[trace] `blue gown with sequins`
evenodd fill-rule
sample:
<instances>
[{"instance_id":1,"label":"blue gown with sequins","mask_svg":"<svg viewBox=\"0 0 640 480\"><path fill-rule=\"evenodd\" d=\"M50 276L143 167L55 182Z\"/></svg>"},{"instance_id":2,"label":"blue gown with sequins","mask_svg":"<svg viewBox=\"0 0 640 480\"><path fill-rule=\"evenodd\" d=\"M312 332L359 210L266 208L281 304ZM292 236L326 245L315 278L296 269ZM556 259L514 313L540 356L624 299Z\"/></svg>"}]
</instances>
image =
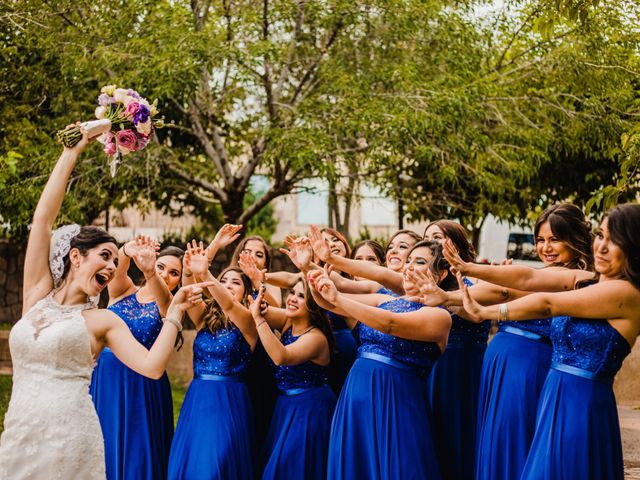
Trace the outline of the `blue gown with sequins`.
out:
<instances>
[{"instance_id":1,"label":"blue gown with sequins","mask_svg":"<svg viewBox=\"0 0 640 480\"><path fill-rule=\"evenodd\" d=\"M519 479L523 469L535 431L536 413L541 391L551 363L550 319L545 319L511 322L500 322L498 332L488 345L484 357L480 380L476 450L475 476L476 480L508 480Z\"/></svg>"},{"instance_id":2,"label":"blue gown with sequins","mask_svg":"<svg viewBox=\"0 0 640 480\"><path fill-rule=\"evenodd\" d=\"M449 335L447 346L442 356L435 364L428 378L429 404L433 422L433 435L437 439L436 449L443 479L462 480L473 479L474 473L479 385L484 354L487 347L488 335L491 322L473 323L452 314L452 325Z\"/></svg>"},{"instance_id":3,"label":"blue gown with sequins","mask_svg":"<svg viewBox=\"0 0 640 480\"><path fill-rule=\"evenodd\" d=\"M327 454L331 422L336 402L335 394L328 385L328 368L309 361L298 365L282 366L275 367L279 394L267 437L263 454L264 462L263 480L270 479L291 479L326 480ZM298 340L299 336L293 336L291 328L283 333L280 341L286 346Z\"/></svg>"},{"instance_id":4,"label":"blue gown with sequins","mask_svg":"<svg viewBox=\"0 0 640 480\"><path fill-rule=\"evenodd\" d=\"M394 480L399 479L440 479L428 406L428 398L426 378L435 362L440 356L440 348L436 343L403 339L378 331L360 323L356 326L361 343L358 352L358 357L348 376L338 401L332 424L328 462L328 478L333 480L342 479ZM423 305L401 298L382 303L379 308L394 312L408 312L420 309Z\"/></svg>"},{"instance_id":5,"label":"blue gown with sequins","mask_svg":"<svg viewBox=\"0 0 640 480\"><path fill-rule=\"evenodd\" d=\"M189 387L180 413L169 459L169 479L217 479L221 480L232 479L243 480L254 479L254 428L249 394L243 378L251 358L251 349L238 328L233 324L228 328L224 328L212 333L207 329L199 330L193 345L193 362L194 378Z\"/></svg>"},{"instance_id":6,"label":"blue gown with sequins","mask_svg":"<svg viewBox=\"0 0 640 480\"><path fill-rule=\"evenodd\" d=\"M543 388L538 409L535 435L521 479L526 480L556 480L569 479L592 480L622 480L624 475L621 438L615 398L612 387L613 378L632 349L626 339L605 320L593 320L568 317L559 317L552 320L551 337L553 344L552 364Z\"/></svg>"},{"instance_id":7,"label":"blue gown with sequins","mask_svg":"<svg viewBox=\"0 0 640 480\"><path fill-rule=\"evenodd\" d=\"M351 330L347 325L344 318L328 310L326 313L331 325L335 340L336 351L332 357L329 369L329 384L337 395L339 395L348 374L357 356L357 346L356 339Z\"/></svg>"},{"instance_id":8,"label":"blue gown with sequins","mask_svg":"<svg viewBox=\"0 0 640 480\"><path fill-rule=\"evenodd\" d=\"M171 390L166 372L159 380L150 379L135 372L118 360L110 349L105 348L99 357L92 376L90 390L100 422L104 438L107 479L112 480L144 479L151 480L166 478L169 453L173 434L173 410ZM135 292L107 308L122 318L129 328L136 340L149 349L157 338L162 327L159 311L156 302L140 303Z\"/></svg>"}]
</instances>

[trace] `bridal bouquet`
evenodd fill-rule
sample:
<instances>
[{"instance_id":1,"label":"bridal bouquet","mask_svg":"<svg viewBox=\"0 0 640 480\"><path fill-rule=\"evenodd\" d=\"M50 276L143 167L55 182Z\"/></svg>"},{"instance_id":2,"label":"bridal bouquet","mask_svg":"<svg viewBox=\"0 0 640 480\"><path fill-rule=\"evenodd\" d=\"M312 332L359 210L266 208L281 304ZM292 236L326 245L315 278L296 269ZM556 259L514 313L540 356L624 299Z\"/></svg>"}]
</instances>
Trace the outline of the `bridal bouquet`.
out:
<instances>
[{"instance_id":1,"label":"bridal bouquet","mask_svg":"<svg viewBox=\"0 0 640 480\"><path fill-rule=\"evenodd\" d=\"M76 126L69 127L56 133L58 141L67 147L74 147L82 138L81 127L92 137L101 133L98 139L104 146L104 152L109 158L112 177L114 176L122 157L132 152L141 150L145 148L154 129L164 127L163 119L153 119L158 115L157 100L151 104L134 90L130 89L118 88L114 85L109 85L102 88L98 101L99 106L95 110L96 120L82 123L80 127Z\"/></svg>"}]
</instances>

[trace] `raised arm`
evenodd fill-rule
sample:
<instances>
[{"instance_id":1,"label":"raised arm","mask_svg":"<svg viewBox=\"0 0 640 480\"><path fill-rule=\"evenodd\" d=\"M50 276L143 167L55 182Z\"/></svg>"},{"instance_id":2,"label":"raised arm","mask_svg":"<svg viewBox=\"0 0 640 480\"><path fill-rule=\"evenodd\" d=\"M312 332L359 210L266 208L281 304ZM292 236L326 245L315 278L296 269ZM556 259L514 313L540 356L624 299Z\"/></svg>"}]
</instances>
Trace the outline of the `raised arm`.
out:
<instances>
[{"instance_id":1,"label":"raised arm","mask_svg":"<svg viewBox=\"0 0 640 480\"><path fill-rule=\"evenodd\" d=\"M455 247L451 241L447 240L444 245L443 253L450 265L465 276L475 277L490 283L518 290L541 292L539 291L555 292L573 290L578 281L594 279L594 272L558 267L549 267L542 269L536 269L521 265L486 265L462 261Z\"/></svg>"},{"instance_id":2,"label":"raised arm","mask_svg":"<svg viewBox=\"0 0 640 480\"><path fill-rule=\"evenodd\" d=\"M339 293L332 282L326 275L312 274L310 278L313 288L319 292L327 301L342 310L350 317L381 332L407 339L427 341L432 341L445 344L451 325L451 318L448 312L442 308L424 307L414 312L402 313L397 313L377 308L379 304L393 297L382 295L366 295L356 299L351 295ZM366 303L359 301L365 299Z\"/></svg>"},{"instance_id":3,"label":"raised arm","mask_svg":"<svg viewBox=\"0 0 640 480\"><path fill-rule=\"evenodd\" d=\"M321 260L334 266L337 270L348 273L354 276L364 277L390 289L399 294L404 294L402 283L402 273L393 271L385 267L369 262L333 255L326 240L322 237L321 233L317 226L312 225L310 229L309 236L315 255Z\"/></svg>"},{"instance_id":4,"label":"raised arm","mask_svg":"<svg viewBox=\"0 0 640 480\"><path fill-rule=\"evenodd\" d=\"M264 284L266 288L265 295L265 300L271 305L275 307L280 307L281 303L281 292L277 285L265 285L267 273L266 269L259 270L255 258L251 255L245 252L241 252L238 261L238 265L246 276L251 280L252 286L255 290L260 289Z\"/></svg>"},{"instance_id":5,"label":"raised arm","mask_svg":"<svg viewBox=\"0 0 640 480\"><path fill-rule=\"evenodd\" d=\"M202 302L202 289L208 286L207 282L181 288L173 299L162 328L152 347L148 350L134 338L126 324L118 316L107 310L93 310L84 313L90 328L98 329L103 334L95 336L103 339L104 344L112 350L119 360L136 372L147 377L157 379L161 377L164 372L174 346L177 334L181 328L182 319L185 311L193 305Z\"/></svg>"},{"instance_id":6,"label":"raised arm","mask_svg":"<svg viewBox=\"0 0 640 480\"><path fill-rule=\"evenodd\" d=\"M254 319L260 339L268 355L276 365L297 365L309 361L313 361L323 365L329 362L329 353L327 340L321 332L317 329L308 332L293 343L289 345L283 345L268 326L267 322L261 310L261 305L263 301L264 290L260 289L258 296L255 300L251 299L251 303L250 310ZM285 326L289 325L288 321Z\"/></svg>"},{"instance_id":7,"label":"raised arm","mask_svg":"<svg viewBox=\"0 0 640 480\"><path fill-rule=\"evenodd\" d=\"M23 314L27 312L35 303L46 296L54 286L49 265L49 256L52 227L62 205L69 178L76 164L78 157L91 141L83 130L83 136L79 143L73 148L64 148L43 190L35 210L31 227L25 256L23 286Z\"/></svg>"},{"instance_id":8,"label":"raised arm","mask_svg":"<svg viewBox=\"0 0 640 480\"><path fill-rule=\"evenodd\" d=\"M156 267L157 253L159 246L156 241L148 237L143 237L138 239L136 247L133 256L134 261L143 274L149 291L154 298L158 306L160 313L164 316L167 312L172 299L172 295L166 283L158 276Z\"/></svg>"},{"instance_id":9,"label":"raised arm","mask_svg":"<svg viewBox=\"0 0 640 480\"><path fill-rule=\"evenodd\" d=\"M190 267L195 277L202 280L207 281L208 287L207 288L212 297L232 322L236 325L252 348L254 347L257 339L257 334L253 320L248 309L234 298L231 292L214 277L208 269L209 263L206 250L200 245L188 250L190 258Z\"/></svg>"},{"instance_id":10,"label":"raised arm","mask_svg":"<svg viewBox=\"0 0 640 480\"><path fill-rule=\"evenodd\" d=\"M572 317L602 320L608 320L632 345L640 331L640 292L628 282L623 280L611 280L598 283L587 287L565 292L544 292L534 293L522 298L504 304L484 307L478 304L470 294L470 290L465 286L463 290L463 305L466 313L465 317L477 322L488 319L493 320L501 320L516 321L567 315Z\"/></svg>"}]
</instances>

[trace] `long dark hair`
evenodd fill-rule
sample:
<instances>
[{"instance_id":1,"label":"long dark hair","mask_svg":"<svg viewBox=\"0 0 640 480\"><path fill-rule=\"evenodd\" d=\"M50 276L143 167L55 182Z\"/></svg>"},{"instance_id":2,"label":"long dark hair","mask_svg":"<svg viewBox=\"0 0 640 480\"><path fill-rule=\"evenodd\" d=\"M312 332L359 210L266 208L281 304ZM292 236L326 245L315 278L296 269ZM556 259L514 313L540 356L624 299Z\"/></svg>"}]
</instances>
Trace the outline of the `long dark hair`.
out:
<instances>
[{"instance_id":1,"label":"long dark hair","mask_svg":"<svg viewBox=\"0 0 640 480\"><path fill-rule=\"evenodd\" d=\"M465 228L455 221L445 219L441 219L429 223L425 229L423 237L431 226L436 226L443 232L444 236L454 244L462 260L466 262L474 262L476 255L475 249L469 240L467 232Z\"/></svg>"},{"instance_id":2,"label":"long dark hair","mask_svg":"<svg viewBox=\"0 0 640 480\"><path fill-rule=\"evenodd\" d=\"M70 250L76 248L82 256L86 256L90 250L104 243L112 243L117 246L117 242L115 238L103 229L95 226L83 226L77 235L72 238L70 242ZM61 279L65 280L70 270L71 264L68 252L63 258L64 267Z\"/></svg>"},{"instance_id":3,"label":"long dark hair","mask_svg":"<svg viewBox=\"0 0 640 480\"><path fill-rule=\"evenodd\" d=\"M177 258L181 264L181 270L182 268L182 262L184 255L184 250L176 246L167 246L158 252L157 259L160 259L161 257L170 256ZM178 291L181 285L181 278L176 288L170 293L174 294Z\"/></svg>"},{"instance_id":4,"label":"long dark hair","mask_svg":"<svg viewBox=\"0 0 640 480\"><path fill-rule=\"evenodd\" d=\"M271 248L263 238L259 236L250 236L242 239L234 251L230 264L230 265L234 267L238 266L239 256L243 252L248 241L258 241L263 245L265 254L265 268L270 272L272 255L271 254Z\"/></svg>"},{"instance_id":5,"label":"long dark hair","mask_svg":"<svg viewBox=\"0 0 640 480\"><path fill-rule=\"evenodd\" d=\"M361 247L367 246L371 249L378 260L380 265L385 265L386 262L384 249L379 243L373 240L365 240L356 244L353 248L351 252L350 258L354 259L358 251Z\"/></svg>"},{"instance_id":6,"label":"long dark hair","mask_svg":"<svg viewBox=\"0 0 640 480\"><path fill-rule=\"evenodd\" d=\"M635 287L640 289L640 204L625 203L612 208L607 213L604 218L608 220L608 228L611 241L621 249L624 255L623 272L623 278L632 283Z\"/></svg>"},{"instance_id":7,"label":"long dark hair","mask_svg":"<svg viewBox=\"0 0 640 480\"><path fill-rule=\"evenodd\" d=\"M447 274L443 279L438 281L438 286L445 291L452 291L458 289L457 279L455 277L450 271L450 265L443 254L443 247L441 243L437 241L423 240L414 245L409 252L409 257L416 248L429 248L431 255L431 261L429 267L432 273L436 279L440 279L440 275L443 270L447 272Z\"/></svg>"},{"instance_id":8,"label":"long dark hair","mask_svg":"<svg viewBox=\"0 0 640 480\"><path fill-rule=\"evenodd\" d=\"M329 350L332 355L335 351L335 340L330 323L325 310L318 306L310 290L308 283L306 279L300 278L291 289L292 290L298 283L302 282L304 289L306 307L309 313L310 321L311 325L319 329L325 337L329 346Z\"/></svg>"},{"instance_id":9,"label":"long dark hair","mask_svg":"<svg viewBox=\"0 0 640 480\"><path fill-rule=\"evenodd\" d=\"M574 205L565 203L553 205L547 208L538 218L534 227L534 238L537 239L541 227L544 223L548 222L553 235L561 241L565 243L572 252L574 256L568 263L561 265L568 268L586 270L593 270L594 265L592 248L593 238L591 231L592 227L590 222L586 218L581 209Z\"/></svg>"},{"instance_id":10,"label":"long dark hair","mask_svg":"<svg viewBox=\"0 0 640 480\"><path fill-rule=\"evenodd\" d=\"M205 302L205 312L203 318L203 325L202 329L208 329L212 334L221 329L229 328L232 323L228 316L219 305L216 300L212 298L208 298ZM244 306L249 307L246 298L252 290L251 280L237 267L228 267L219 274L218 281L221 281L226 274L231 271L239 273L243 283L244 289L241 302Z\"/></svg>"}]
</instances>

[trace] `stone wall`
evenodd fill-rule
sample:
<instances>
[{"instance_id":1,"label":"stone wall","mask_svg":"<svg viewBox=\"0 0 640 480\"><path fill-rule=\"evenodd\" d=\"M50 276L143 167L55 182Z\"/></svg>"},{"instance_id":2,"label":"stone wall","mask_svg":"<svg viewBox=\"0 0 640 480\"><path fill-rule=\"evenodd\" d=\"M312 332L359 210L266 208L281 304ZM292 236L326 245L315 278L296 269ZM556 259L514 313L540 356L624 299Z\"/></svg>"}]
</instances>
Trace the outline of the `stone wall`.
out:
<instances>
[{"instance_id":1,"label":"stone wall","mask_svg":"<svg viewBox=\"0 0 640 480\"><path fill-rule=\"evenodd\" d=\"M4 328L8 328L8 324L12 324L20 318L21 312L24 257L24 248L15 244L0 240L0 329Z\"/></svg>"}]
</instances>

